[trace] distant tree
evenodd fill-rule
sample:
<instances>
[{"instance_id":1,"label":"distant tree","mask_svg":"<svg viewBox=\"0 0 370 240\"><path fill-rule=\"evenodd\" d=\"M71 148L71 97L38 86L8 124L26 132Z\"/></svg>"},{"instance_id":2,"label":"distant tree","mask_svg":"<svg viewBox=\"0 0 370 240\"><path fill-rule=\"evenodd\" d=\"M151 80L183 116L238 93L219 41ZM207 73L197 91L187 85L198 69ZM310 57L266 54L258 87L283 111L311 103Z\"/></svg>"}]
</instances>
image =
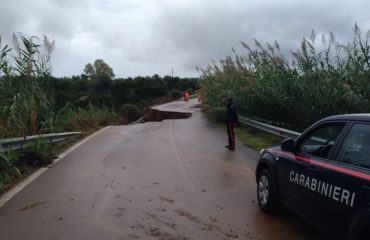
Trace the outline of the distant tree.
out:
<instances>
[{"instance_id":1,"label":"distant tree","mask_svg":"<svg viewBox=\"0 0 370 240\"><path fill-rule=\"evenodd\" d=\"M182 90L184 89L180 89L180 79L179 77L165 76L163 79L166 83L169 90L178 89L178 90Z\"/></svg>"},{"instance_id":2,"label":"distant tree","mask_svg":"<svg viewBox=\"0 0 370 240\"><path fill-rule=\"evenodd\" d=\"M135 89L135 94L141 99L146 99L158 97L167 94L168 90L166 83L161 79L153 79L149 77L138 77L134 80L136 84Z\"/></svg>"},{"instance_id":3,"label":"distant tree","mask_svg":"<svg viewBox=\"0 0 370 240\"><path fill-rule=\"evenodd\" d=\"M89 63L85 65L84 72L90 79L95 80L100 78L101 77L112 79L115 75L114 76L113 70L110 66L101 59L96 59L94 63L94 64Z\"/></svg>"},{"instance_id":4,"label":"distant tree","mask_svg":"<svg viewBox=\"0 0 370 240\"><path fill-rule=\"evenodd\" d=\"M88 77L92 77L96 75L96 72L94 66L90 63L89 63L85 65L84 72Z\"/></svg>"},{"instance_id":5,"label":"distant tree","mask_svg":"<svg viewBox=\"0 0 370 240\"><path fill-rule=\"evenodd\" d=\"M111 67L101 59L96 59L94 63L94 64L89 63L85 65L84 72L86 74L82 74L81 77L87 76L93 83L93 88L94 92L104 92L109 90L112 84L112 78L115 76Z\"/></svg>"},{"instance_id":6,"label":"distant tree","mask_svg":"<svg viewBox=\"0 0 370 240\"><path fill-rule=\"evenodd\" d=\"M72 81L73 85L73 89L78 92L85 92L89 90L89 81L86 79L82 78L78 79L78 78Z\"/></svg>"},{"instance_id":7,"label":"distant tree","mask_svg":"<svg viewBox=\"0 0 370 240\"><path fill-rule=\"evenodd\" d=\"M160 76L158 74L154 74L151 78L154 80L161 80Z\"/></svg>"},{"instance_id":8,"label":"distant tree","mask_svg":"<svg viewBox=\"0 0 370 240\"><path fill-rule=\"evenodd\" d=\"M95 82L94 89L95 92L102 92L110 90L112 84L112 80L106 75L100 75L97 77L97 81Z\"/></svg>"},{"instance_id":9,"label":"distant tree","mask_svg":"<svg viewBox=\"0 0 370 240\"><path fill-rule=\"evenodd\" d=\"M110 77L105 74L96 75L96 70L93 64L87 64L85 73L78 76L59 78L55 78L53 81L57 109L61 109L68 102L78 107L86 107L90 101L93 105L99 105L104 104L111 105L118 109L124 104L129 103L135 104L141 108L150 105L152 100L165 95L176 96L176 98L180 98L185 90L197 89L193 83L197 83L197 79L173 77L167 75L164 79L157 74L151 76L130 78L117 78L113 81ZM170 90L168 86L173 87Z\"/></svg>"},{"instance_id":10,"label":"distant tree","mask_svg":"<svg viewBox=\"0 0 370 240\"><path fill-rule=\"evenodd\" d=\"M170 92L170 96L173 98L181 98L183 95L184 94L180 91L176 89L174 89Z\"/></svg>"}]
</instances>

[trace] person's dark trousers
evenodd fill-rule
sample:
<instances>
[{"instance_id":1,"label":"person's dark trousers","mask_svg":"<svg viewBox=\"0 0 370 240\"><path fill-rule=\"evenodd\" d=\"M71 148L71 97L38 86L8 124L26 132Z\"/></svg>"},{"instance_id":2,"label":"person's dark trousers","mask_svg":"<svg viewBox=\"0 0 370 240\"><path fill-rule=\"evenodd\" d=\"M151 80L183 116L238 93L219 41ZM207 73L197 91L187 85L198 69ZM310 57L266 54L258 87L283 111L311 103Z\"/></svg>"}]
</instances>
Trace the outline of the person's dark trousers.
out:
<instances>
[{"instance_id":1,"label":"person's dark trousers","mask_svg":"<svg viewBox=\"0 0 370 240\"><path fill-rule=\"evenodd\" d=\"M229 121L227 124L227 131L228 135L229 149L234 149L235 147L235 141L234 128L235 122L233 122Z\"/></svg>"}]
</instances>

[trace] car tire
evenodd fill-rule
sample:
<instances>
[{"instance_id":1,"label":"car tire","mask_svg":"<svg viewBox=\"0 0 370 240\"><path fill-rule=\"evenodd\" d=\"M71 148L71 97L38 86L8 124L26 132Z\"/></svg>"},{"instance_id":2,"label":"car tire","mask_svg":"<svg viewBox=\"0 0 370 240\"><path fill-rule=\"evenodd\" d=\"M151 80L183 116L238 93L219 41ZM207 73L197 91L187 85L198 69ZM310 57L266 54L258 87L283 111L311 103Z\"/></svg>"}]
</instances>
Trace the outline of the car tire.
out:
<instances>
[{"instance_id":1,"label":"car tire","mask_svg":"<svg viewBox=\"0 0 370 240\"><path fill-rule=\"evenodd\" d=\"M271 174L269 170L267 169L263 169L258 173L257 184L257 197L259 205L260 208L265 212L270 214L275 212L277 208L277 201L275 193L275 190L273 186Z\"/></svg>"}]
</instances>

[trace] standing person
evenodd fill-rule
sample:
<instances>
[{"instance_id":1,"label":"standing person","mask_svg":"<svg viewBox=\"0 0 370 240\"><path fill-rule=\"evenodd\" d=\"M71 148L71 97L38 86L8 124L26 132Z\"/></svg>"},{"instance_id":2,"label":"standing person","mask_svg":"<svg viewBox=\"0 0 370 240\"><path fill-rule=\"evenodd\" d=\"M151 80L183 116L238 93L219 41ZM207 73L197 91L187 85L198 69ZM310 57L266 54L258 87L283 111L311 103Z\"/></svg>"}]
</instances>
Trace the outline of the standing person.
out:
<instances>
[{"instance_id":1,"label":"standing person","mask_svg":"<svg viewBox=\"0 0 370 240\"><path fill-rule=\"evenodd\" d=\"M189 97L190 95L188 91L185 92L185 97L186 101L189 101Z\"/></svg>"},{"instance_id":2,"label":"standing person","mask_svg":"<svg viewBox=\"0 0 370 240\"><path fill-rule=\"evenodd\" d=\"M202 102L201 101L201 93L199 93L198 96L198 103Z\"/></svg>"},{"instance_id":3,"label":"standing person","mask_svg":"<svg viewBox=\"0 0 370 240\"><path fill-rule=\"evenodd\" d=\"M230 150L234 150L235 148L235 143L234 126L237 121L237 114L236 105L234 102L232 97L228 97L227 100L226 108L225 113L225 124L227 125L228 143L230 143L226 146L224 146Z\"/></svg>"}]
</instances>

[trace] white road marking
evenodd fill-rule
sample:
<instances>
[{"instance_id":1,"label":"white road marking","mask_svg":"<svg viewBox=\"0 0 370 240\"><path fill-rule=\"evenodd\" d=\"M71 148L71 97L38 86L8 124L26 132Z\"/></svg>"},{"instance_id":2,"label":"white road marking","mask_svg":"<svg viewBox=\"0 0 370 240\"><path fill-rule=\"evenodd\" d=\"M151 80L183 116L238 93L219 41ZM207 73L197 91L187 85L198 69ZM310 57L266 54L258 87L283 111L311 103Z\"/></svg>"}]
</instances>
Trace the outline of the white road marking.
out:
<instances>
[{"instance_id":1,"label":"white road marking","mask_svg":"<svg viewBox=\"0 0 370 240\"><path fill-rule=\"evenodd\" d=\"M0 208L10 200L18 193L41 175L49 168L55 164L70 153L83 144L98 134L104 131L110 127L111 126L108 126L96 132L79 142L74 145L59 155L57 157L48 167L43 167L39 169L31 175L11 189L0 198Z\"/></svg>"}]
</instances>

